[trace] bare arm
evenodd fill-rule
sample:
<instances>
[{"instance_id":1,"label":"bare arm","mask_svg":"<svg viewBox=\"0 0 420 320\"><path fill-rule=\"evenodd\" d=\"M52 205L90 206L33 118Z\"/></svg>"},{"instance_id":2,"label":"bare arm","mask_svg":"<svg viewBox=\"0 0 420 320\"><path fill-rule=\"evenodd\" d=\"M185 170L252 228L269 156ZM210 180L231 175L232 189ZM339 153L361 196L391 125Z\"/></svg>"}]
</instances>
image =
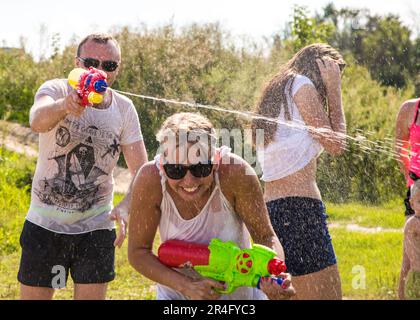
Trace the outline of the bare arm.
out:
<instances>
[{"instance_id":1,"label":"bare arm","mask_svg":"<svg viewBox=\"0 0 420 320\"><path fill-rule=\"evenodd\" d=\"M47 132L51 130L64 118L69 114L79 117L84 112L85 108L80 104L81 100L76 91L73 91L65 98L55 100L51 97L47 95L42 95L36 99L31 109L31 117L30 126L33 131L39 133Z\"/></svg>"},{"instance_id":2,"label":"bare arm","mask_svg":"<svg viewBox=\"0 0 420 320\"><path fill-rule=\"evenodd\" d=\"M152 251L153 243L160 220L160 204L162 197L158 171L155 170L153 162L148 162L140 171L133 183L133 188L132 197L129 210L130 220L129 228L128 257L130 264L139 272L152 280L178 290L182 289L182 283L187 281L184 276L162 265Z\"/></svg>"},{"instance_id":3,"label":"bare arm","mask_svg":"<svg viewBox=\"0 0 420 320\"><path fill-rule=\"evenodd\" d=\"M159 172L152 161L142 167L133 184L133 189L129 212L130 215L128 250L128 259L133 268L148 278L154 281L169 287L181 293L185 296L194 299L216 299L218 296L211 288L218 288L223 289L223 286L217 282L210 279L204 279L195 281L184 275L169 268L162 264L152 252L153 244L157 229L161 218L160 207L162 197Z\"/></svg>"},{"instance_id":4,"label":"bare arm","mask_svg":"<svg viewBox=\"0 0 420 320\"><path fill-rule=\"evenodd\" d=\"M121 146L122 151L129 170L131 174L132 178L129 188L126 195L122 201L120 202L119 206L124 212L128 212L129 202L131 198L131 194L133 182L136 175L140 168L148 161L148 157L145 146L143 140L141 140L130 144Z\"/></svg>"},{"instance_id":5,"label":"bare arm","mask_svg":"<svg viewBox=\"0 0 420 320\"><path fill-rule=\"evenodd\" d=\"M409 218L406 222L404 229L403 255L403 259L400 274L398 289L398 296L400 300L404 300L405 298L405 286L406 278L410 269L410 260L409 255L408 253L410 249L409 246L412 245L410 242L411 225L410 222L409 224L411 218Z\"/></svg>"},{"instance_id":6,"label":"bare arm","mask_svg":"<svg viewBox=\"0 0 420 320\"><path fill-rule=\"evenodd\" d=\"M284 251L272 227L269 217L266 205L263 198L263 193L257 176L250 165L236 155L231 155L231 158L235 158L234 164L222 164L220 167L220 176L223 192L232 196L229 198L234 198L234 210L244 222L254 242L267 246L277 252L280 258L284 259Z\"/></svg>"},{"instance_id":7,"label":"bare arm","mask_svg":"<svg viewBox=\"0 0 420 320\"><path fill-rule=\"evenodd\" d=\"M261 244L273 249L281 259L285 258L283 248L271 225L266 205L263 198L263 193L260 185L257 176L248 163L236 156L232 155L235 159L235 164L221 166L221 181L223 192L231 193L233 191L235 212L240 216L249 231L251 236L255 243ZM261 288L270 299L287 299L294 295L295 291L291 283L291 275L282 273L281 277L285 279L282 286L273 283L262 281Z\"/></svg>"},{"instance_id":8,"label":"bare arm","mask_svg":"<svg viewBox=\"0 0 420 320\"><path fill-rule=\"evenodd\" d=\"M124 198L120 202L112 211L110 217L111 220L116 220L119 226L118 235L114 243L114 247L115 246L121 247L124 241L126 236L128 219L129 203L131 198L132 186L135 177L137 173L141 166L147 162L147 154L143 140L141 140L130 144L121 146L126 162L131 174L132 178L130 185L126 194Z\"/></svg>"},{"instance_id":9,"label":"bare arm","mask_svg":"<svg viewBox=\"0 0 420 320\"><path fill-rule=\"evenodd\" d=\"M328 60L324 60L324 62L317 61L326 87L329 113L325 112L319 95L314 86L308 85L303 86L297 92L293 98L306 125L316 130L310 130L312 135L325 149L329 153L333 155L339 155L344 152L346 145L346 126L344 113L342 104L340 71L338 66L335 62Z\"/></svg>"}]
</instances>

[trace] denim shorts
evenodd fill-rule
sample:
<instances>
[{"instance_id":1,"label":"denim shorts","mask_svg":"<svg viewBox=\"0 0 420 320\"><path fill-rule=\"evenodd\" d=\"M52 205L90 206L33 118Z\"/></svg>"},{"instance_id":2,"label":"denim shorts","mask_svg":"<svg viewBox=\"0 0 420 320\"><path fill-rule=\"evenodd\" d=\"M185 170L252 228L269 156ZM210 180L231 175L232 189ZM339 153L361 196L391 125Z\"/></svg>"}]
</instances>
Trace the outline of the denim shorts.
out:
<instances>
[{"instance_id":1,"label":"denim shorts","mask_svg":"<svg viewBox=\"0 0 420 320\"><path fill-rule=\"evenodd\" d=\"M294 276L298 276L317 272L337 263L335 254L326 222L327 218L325 211L325 205L321 200L304 197L287 197L268 202L267 207L272 225L283 247L285 254L285 261L287 268L287 272Z\"/></svg>"}]
</instances>

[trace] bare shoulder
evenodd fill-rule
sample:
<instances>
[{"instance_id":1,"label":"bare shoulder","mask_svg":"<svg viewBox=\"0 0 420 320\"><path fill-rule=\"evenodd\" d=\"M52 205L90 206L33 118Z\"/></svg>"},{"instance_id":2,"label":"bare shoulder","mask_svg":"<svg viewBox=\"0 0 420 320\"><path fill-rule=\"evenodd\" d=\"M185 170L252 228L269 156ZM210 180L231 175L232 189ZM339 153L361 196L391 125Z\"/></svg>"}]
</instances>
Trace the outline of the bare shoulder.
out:
<instances>
[{"instance_id":1,"label":"bare shoulder","mask_svg":"<svg viewBox=\"0 0 420 320\"><path fill-rule=\"evenodd\" d=\"M160 176L158 168L157 168L154 160L152 160L147 162L140 168L139 173L138 175L142 177L142 179L153 179L159 178L160 180Z\"/></svg>"},{"instance_id":2,"label":"bare shoulder","mask_svg":"<svg viewBox=\"0 0 420 320\"><path fill-rule=\"evenodd\" d=\"M410 100L404 101L401 105L397 115L396 124L396 135L397 139L400 139L407 140L409 135L409 131L410 127L413 122L415 117L415 113L416 99L412 99Z\"/></svg>"},{"instance_id":3,"label":"bare shoulder","mask_svg":"<svg viewBox=\"0 0 420 320\"><path fill-rule=\"evenodd\" d=\"M229 153L222 158L219 167L219 171L220 179L223 179L227 177L232 178L239 178L246 174L251 175L256 173L251 166L241 157L233 153Z\"/></svg>"},{"instance_id":4,"label":"bare shoulder","mask_svg":"<svg viewBox=\"0 0 420 320\"><path fill-rule=\"evenodd\" d=\"M415 216L411 216L406 222L404 228L404 233L409 234L411 234L420 235L420 218Z\"/></svg>"},{"instance_id":5,"label":"bare shoulder","mask_svg":"<svg viewBox=\"0 0 420 320\"><path fill-rule=\"evenodd\" d=\"M320 96L318 92L314 86L310 84L306 83L308 84L304 84L298 89L293 97L293 100L298 103L301 102L306 102L306 101L315 99L316 100L320 100ZM307 106L307 103L302 104Z\"/></svg>"},{"instance_id":6,"label":"bare shoulder","mask_svg":"<svg viewBox=\"0 0 420 320\"><path fill-rule=\"evenodd\" d=\"M223 157L218 169L220 182L223 192L232 192L235 190L239 190L250 185L256 178L256 174L254 170L244 159L237 155L232 153L230 153L224 157Z\"/></svg>"},{"instance_id":7,"label":"bare shoulder","mask_svg":"<svg viewBox=\"0 0 420 320\"><path fill-rule=\"evenodd\" d=\"M318 118L313 116L315 114L319 114L325 112L322 104L322 100L320 95L314 86L309 84L304 84L298 90L293 97L293 101L294 101L305 122Z\"/></svg>"},{"instance_id":8,"label":"bare shoulder","mask_svg":"<svg viewBox=\"0 0 420 320\"><path fill-rule=\"evenodd\" d=\"M414 119L414 115L416 103L417 103L418 99L409 99L411 100L404 101L401 105L399 111L399 115L403 115L410 119L410 123Z\"/></svg>"},{"instance_id":9,"label":"bare shoulder","mask_svg":"<svg viewBox=\"0 0 420 320\"><path fill-rule=\"evenodd\" d=\"M415 99L411 99L404 101L401 105L400 110L410 110L414 111L415 106L418 100L417 98Z\"/></svg>"}]
</instances>

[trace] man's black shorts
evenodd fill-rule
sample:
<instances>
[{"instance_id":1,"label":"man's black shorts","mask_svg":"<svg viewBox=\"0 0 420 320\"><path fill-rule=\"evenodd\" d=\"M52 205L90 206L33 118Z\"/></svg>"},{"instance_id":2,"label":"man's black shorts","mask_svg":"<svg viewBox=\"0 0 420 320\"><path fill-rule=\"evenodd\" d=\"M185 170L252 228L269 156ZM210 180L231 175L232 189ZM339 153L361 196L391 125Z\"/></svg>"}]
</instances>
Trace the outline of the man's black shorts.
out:
<instances>
[{"instance_id":1,"label":"man's black shorts","mask_svg":"<svg viewBox=\"0 0 420 320\"><path fill-rule=\"evenodd\" d=\"M61 234L50 231L32 223L26 220L22 232L20 239L20 243L22 248L22 253L18 277L19 282L25 285L43 287L64 287L68 277L69 271L74 282L78 284L82 284L105 283L113 280L115 277L114 263L115 251L114 243L116 236L115 230L98 230L81 234ZM65 270L64 279L62 278Z\"/></svg>"}]
</instances>

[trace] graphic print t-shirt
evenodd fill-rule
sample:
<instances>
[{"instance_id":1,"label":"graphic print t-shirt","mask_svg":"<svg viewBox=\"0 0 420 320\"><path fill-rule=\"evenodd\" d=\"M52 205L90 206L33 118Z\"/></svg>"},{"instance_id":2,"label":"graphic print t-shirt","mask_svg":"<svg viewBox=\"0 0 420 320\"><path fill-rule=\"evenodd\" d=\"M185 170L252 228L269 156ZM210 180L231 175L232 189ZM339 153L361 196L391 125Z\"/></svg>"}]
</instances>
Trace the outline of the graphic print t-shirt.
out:
<instances>
[{"instance_id":1,"label":"graphic print t-shirt","mask_svg":"<svg viewBox=\"0 0 420 320\"><path fill-rule=\"evenodd\" d=\"M106 109L100 109L88 107L79 118L69 114L50 131L39 134L39 156L32 185L31 204L26 219L51 231L70 234L81 233L102 229L111 229L115 227L109 216L112 209L114 179L113 170L117 163L121 150L121 146L133 143L142 139L142 135L138 115L131 100L117 93L112 90L112 104ZM41 86L37 92L35 98L46 94L55 100L66 97L72 90L65 79L56 79L48 81ZM30 123L37 108L33 107L30 112Z\"/></svg>"}]
</instances>

